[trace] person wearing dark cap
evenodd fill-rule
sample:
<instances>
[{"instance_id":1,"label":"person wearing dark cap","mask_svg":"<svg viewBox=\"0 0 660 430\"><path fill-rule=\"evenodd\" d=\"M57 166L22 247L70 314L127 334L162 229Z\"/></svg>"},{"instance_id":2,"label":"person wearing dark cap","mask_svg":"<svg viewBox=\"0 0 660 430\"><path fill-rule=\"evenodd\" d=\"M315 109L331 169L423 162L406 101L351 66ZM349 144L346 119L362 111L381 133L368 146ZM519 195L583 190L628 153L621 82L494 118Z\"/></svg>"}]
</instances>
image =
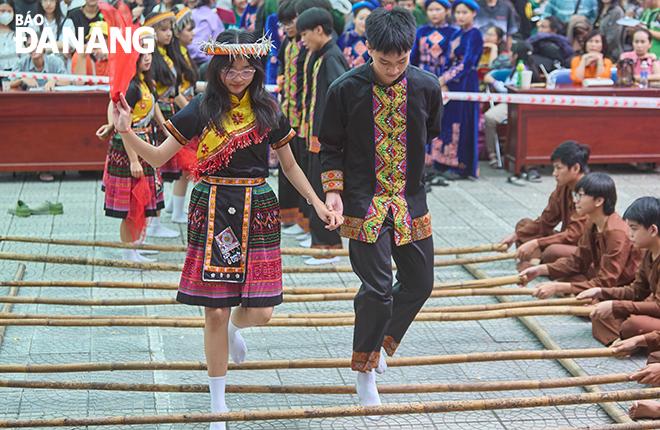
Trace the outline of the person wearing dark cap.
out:
<instances>
[{"instance_id":1,"label":"person wearing dark cap","mask_svg":"<svg viewBox=\"0 0 660 430\"><path fill-rule=\"evenodd\" d=\"M319 135L323 188L326 194L326 206L345 215L340 234L350 240L349 253L352 266L362 283L354 301L356 314L351 369L358 371L356 387L360 404L364 406L381 404L373 372L382 373L386 367L381 348L390 356L394 354L408 328L433 289L433 243L430 213L428 209L423 178L426 146L433 137L439 135L443 110L441 88L436 76L409 64L410 53L415 40L416 24L412 14L400 8L376 8L366 20L367 45L371 60L341 76L329 89ZM396 282L393 286L392 257L397 265Z\"/></svg>"},{"instance_id":2,"label":"person wearing dark cap","mask_svg":"<svg viewBox=\"0 0 660 430\"><path fill-rule=\"evenodd\" d=\"M447 104L442 126L442 135L433 141L431 155L436 164L436 169L444 171L446 176L452 179L459 177L478 177L478 134L479 102L453 100ZM446 86L449 91L466 92L479 92L479 86L477 71L477 66L483 52L483 38L479 30L474 27L474 20L480 10L477 2L473 0L455 0L452 5L455 24L461 28L453 35L450 45L449 61L442 76L439 78L442 85Z\"/></svg>"}]
</instances>

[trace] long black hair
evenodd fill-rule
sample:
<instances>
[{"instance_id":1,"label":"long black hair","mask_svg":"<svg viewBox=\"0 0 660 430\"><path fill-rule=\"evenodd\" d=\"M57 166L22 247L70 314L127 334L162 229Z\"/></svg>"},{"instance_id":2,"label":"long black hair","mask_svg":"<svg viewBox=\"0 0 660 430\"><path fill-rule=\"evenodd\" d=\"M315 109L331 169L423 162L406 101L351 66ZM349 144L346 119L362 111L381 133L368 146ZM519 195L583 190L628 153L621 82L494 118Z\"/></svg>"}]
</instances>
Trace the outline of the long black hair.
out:
<instances>
[{"instance_id":1,"label":"long black hair","mask_svg":"<svg viewBox=\"0 0 660 430\"><path fill-rule=\"evenodd\" d=\"M136 72L132 80L134 82L139 85L140 85L142 81L146 84L152 94L157 98L157 94L155 85L152 78L151 69L142 72L143 80L140 77L140 72L139 68L140 66L140 62L142 58L145 54L140 54L137 61L136 66ZM153 54L152 56L152 68L153 66Z\"/></svg>"},{"instance_id":2,"label":"long black hair","mask_svg":"<svg viewBox=\"0 0 660 430\"><path fill-rule=\"evenodd\" d=\"M15 5L14 0L0 0L0 5L3 4L8 4L12 9L12 11L14 15L12 21L8 24L6 25L13 31L15 31L16 13L16 9ZM58 6L59 8L59 3Z\"/></svg>"},{"instance_id":3,"label":"long black hair","mask_svg":"<svg viewBox=\"0 0 660 430\"><path fill-rule=\"evenodd\" d=\"M183 77L194 86L198 78L198 65L193 61L188 62L180 48L180 43L177 37L175 35L170 43L166 48L167 54L173 61L177 70L177 84L181 85L181 78Z\"/></svg>"},{"instance_id":4,"label":"long black hair","mask_svg":"<svg viewBox=\"0 0 660 430\"><path fill-rule=\"evenodd\" d=\"M605 6L605 5L602 0L598 0L597 20L600 19L603 10ZM608 12L612 10L617 6L621 7L621 0L611 0L610 4L609 5ZM594 24L597 28L599 26L599 22L597 22Z\"/></svg>"},{"instance_id":5,"label":"long black hair","mask_svg":"<svg viewBox=\"0 0 660 430\"><path fill-rule=\"evenodd\" d=\"M62 31L64 21L64 17L59 4L56 0L55 4L55 8L54 12L55 20L57 24L57 33L53 35L57 41ZM44 9L42 4L42 0L37 1L38 6L37 8L38 14L43 16L43 23L41 26L41 30L43 34L44 25L46 25L46 13Z\"/></svg>"},{"instance_id":6,"label":"long black hair","mask_svg":"<svg viewBox=\"0 0 660 430\"><path fill-rule=\"evenodd\" d=\"M219 131L223 130L223 120L226 114L231 110L232 104L229 97L231 93L222 82L221 77L233 64L236 58L226 55L215 55L210 61L206 72L207 86L202 98L200 106L200 113L205 122L212 121L215 127ZM260 58L246 57L247 61L256 71L252 80L248 87L250 96L251 107L256 120L257 130L260 134L278 127L278 115L279 109L275 101L265 88L265 73ZM246 30L228 29L219 34L215 41L222 43L248 44L257 42L254 34Z\"/></svg>"},{"instance_id":7,"label":"long black hair","mask_svg":"<svg viewBox=\"0 0 660 430\"><path fill-rule=\"evenodd\" d=\"M176 84L176 77L172 72L170 68L165 61L158 48L156 37L154 35L155 48L153 52L152 67L151 65L153 79L164 87L169 87ZM147 15L146 20L148 20L154 16L159 15L161 12L153 12ZM167 21L164 20L157 23L153 26L154 30L161 26ZM165 47L169 55L168 47L171 46L172 42ZM172 35L172 41L176 38ZM174 23L173 20L169 22Z\"/></svg>"}]
</instances>

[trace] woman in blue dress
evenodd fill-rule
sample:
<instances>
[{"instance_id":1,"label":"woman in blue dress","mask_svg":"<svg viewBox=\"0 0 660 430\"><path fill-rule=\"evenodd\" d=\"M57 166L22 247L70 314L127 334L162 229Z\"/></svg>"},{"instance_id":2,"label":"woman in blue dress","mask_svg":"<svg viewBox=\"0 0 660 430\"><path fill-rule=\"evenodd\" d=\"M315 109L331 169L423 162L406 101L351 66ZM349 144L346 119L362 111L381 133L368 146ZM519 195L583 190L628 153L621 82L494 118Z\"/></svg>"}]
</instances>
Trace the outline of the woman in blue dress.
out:
<instances>
[{"instance_id":1,"label":"woman in blue dress","mask_svg":"<svg viewBox=\"0 0 660 430\"><path fill-rule=\"evenodd\" d=\"M478 102L469 102L454 100L446 104L442 124L442 132L440 138L433 141L432 158L441 165L440 169L453 171L459 177L478 176L478 130L479 108ZM477 67L483 51L483 37L478 29L473 26L474 19L479 11L479 6L475 0L455 0L452 6L455 24L460 27L450 40L450 49L449 60L439 80L445 91L468 92L478 92L479 84L477 73Z\"/></svg>"},{"instance_id":2,"label":"woman in blue dress","mask_svg":"<svg viewBox=\"0 0 660 430\"><path fill-rule=\"evenodd\" d=\"M364 64L369 61L370 57L367 51L365 28L365 23L367 18L376 7L371 1L360 1L352 5L353 23L353 28L347 31L340 36L337 41L337 45L342 51L351 69Z\"/></svg>"},{"instance_id":3,"label":"woman in blue dress","mask_svg":"<svg viewBox=\"0 0 660 430\"><path fill-rule=\"evenodd\" d=\"M450 43L454 34L459 30L447 24L446 18L452 6L448 0L426 0L425 5L425 9L428 17L431 22L417 29L416 39L412 49L410 63L432 73L439 77L443 74L448 60Z\"/></svg>"}]
</instances>

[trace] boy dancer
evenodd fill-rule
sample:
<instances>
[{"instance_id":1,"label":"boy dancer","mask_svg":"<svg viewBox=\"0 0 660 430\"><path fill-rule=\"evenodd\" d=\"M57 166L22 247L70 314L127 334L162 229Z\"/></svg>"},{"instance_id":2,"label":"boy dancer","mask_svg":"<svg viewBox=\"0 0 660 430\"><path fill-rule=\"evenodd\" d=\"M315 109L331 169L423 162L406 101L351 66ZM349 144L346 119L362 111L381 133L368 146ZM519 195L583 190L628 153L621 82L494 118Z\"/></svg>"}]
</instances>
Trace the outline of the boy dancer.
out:
<instances>
[{"instance_id":1,"label":"boy dancer","mask_svg":"<svg viewBox=\"0 0 660 430\"><path fill-rule=\"evenodd\" d=\"M578 243L576 252L572 256L560 259L553 263L531 267L521 272L529 282L539 276L548 276L552 279L568 280L571 282L546 282L538 285L534 297L545 299L557 293L574 294L596 287L615 287L629 284L633 280L641 258L641 252L633 246L629 236L629 227L619 214L614 211L617 198L615 184L609 176L603 173L593 173L582 178L575 187L576 212L580 215L588 215L588 220L582 237Z\"/></svg>"},{"instance_id":2,"label":"boy dancer","mask_svg":"<svg viewBox=\"0 0 660 430\"><path fill-rule=\"evenodd\" d=\"M593 335L598 340L607 345L618 338L627 339L626 344L633 347L645 346L645 334L660 329L660 297L658 297L660 285L660 234L660 201L653 197L643 197L636 200L626 211L623 217L630 227L631 240L635 247L645 250L633 283L621 288L595 287L580 293L577 298L588 298L606 300L599 303L591 313ZM649 356L649 362L660 362L660 354L655 357Z\"/></svg>"},{"instance_id":3,"label":"boy dancer","mask_svg":"<svg viewBox=\"0 0 660 430\"><path fill-rule=\"evenodd\" d=\"M374 368L382 373L387 365L380 355L381 345L389 356L393 355L407 329L430 294L433 284L433 246L430 214L427 208L423 177L426 144L440 134L443 109L441 88L435 76L409 64L410 52L415 41L416 27L412 14L400 8L389 9L377 8L366 20L367 47L372 60L346 73L330 87L320 132L322 176L327 206L345 214L345 222L341 229L341 235L350 239L350 258L352 266L362 283L354 302L356 316L351 368L359 372L356 387L361 405L379 405L380 401L375 382ZM391 257L398 266L396 285L392 286Z\"/></svg>"},{"instance_id":4,"label":"boy dancer","mask_svg":"<svg viewBox=\"0 0 660 430\"><path fill-rule=\"evenodd\" d=\"M309 152L309 161L308 178L317 193L322 193L321 166L319 154L320 147L318 135L326 102L326 96L329 86L345 72L350 69L348 63L332 37L332 15L323 8L313 7L301 13L296 21L296 28L301 37L302 42L312 54L305 62L303 116L300 134L306 141L306 148ZM342 249L341 236L335 231L326 230L323 222L318 216L311 214L310 218L311 248ZM315 265L334 263L339 261L339 257L332 258L311 258L305 261L306 264Z\"/></svg>"},{"instance_id":5,"label":"boy dancer","mask_svg":"<svg viewBox=\"0 0 660 430\"><path fill-rule=\"evenodd\" d=\"M551 263L560 258L572 256L575 252L577 243L582 235L584 225L588 217L577 215L575 211L575 203L572 195L577 183L588 171L587 165L591 149L586 145L581 145L573 141L567 141L558 146L551 155L551 162L553 166L553 175L557 182L557 187L549 197L548 204L539 218L534 221L528 218L521 219L516 226L515 232L503 239L500 244L509 247L515 242L517 246L516 258L520 261L517 265L519 272L533 265L530 260L538 260L542 263ZM560 232L553 230L561 222L562 226Z\"/></svg>"}]
</instances>

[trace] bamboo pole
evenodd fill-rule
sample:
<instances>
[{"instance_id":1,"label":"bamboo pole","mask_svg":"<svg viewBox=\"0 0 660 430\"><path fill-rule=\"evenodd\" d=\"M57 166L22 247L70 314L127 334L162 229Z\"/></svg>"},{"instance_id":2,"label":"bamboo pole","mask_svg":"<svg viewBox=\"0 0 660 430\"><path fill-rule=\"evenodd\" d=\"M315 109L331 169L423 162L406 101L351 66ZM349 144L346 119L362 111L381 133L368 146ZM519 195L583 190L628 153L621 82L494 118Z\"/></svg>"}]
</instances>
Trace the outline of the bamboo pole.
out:
<instances>
[{"instance_id":1,"label":"bamboo pole","mask_svg":"<svg viewBox=\"0 0 660 430\"><path fill-rule=\"evenodd\" d=\"M156 317L134 316L90 316L68 315L16 314L9 313L0 315L0 326L52 326L83 327L118 326L147 327L204 328L204 317ZM419 313L413 321L422 322L471 321L510 318L525 316L562 315L588 316L592 309L582 306L545 306L547 307L516 308L477 312ZM349 326L354 325L354 317L348 318L290 318L272 319L263 326L274 327L326 327Z\"/></svg>"},{"instance_id":2,"label":"bamboo pole","mask_svg":"<svg viewBox=\"0 0 660 430\"><path fill-rule=\"evenodd\" d=\"M96 417L7 420L0 421L0 428L53 427L76 427L106 425L131 425L231 421L252 421L362 416L420 414L526 408L547 407L605 402L615 402L651 399L660 396L660 388L625 390L600 393L588 393L542 396L473 400L391 405L339 407L308 409L268 410L219 413L103 417Z\"/></svg>"},{"instance_id":3,"label":"bamboo pole","mask_svg":"<svg viewBox=\"0 0 660 430\"><path fill-rule=\"evenodd\" d=\"M57 245L94 247L101 247L125 249L151 250L167 252L186 252L188 246L182 245L136 244L110 241L55 239L53 238L43 238L20 236L0 235L0 242L7 241L29 243L37 243ZM447 255L492 252L504 252L507 250L506 246L501 246L497 244L486 244L488 245L469 246L463 247L437 248L433 251L435 255ZM318 256L323 257L348 256L348 250L329 250L297 248L281 248L281 254L286 255Z\"/></svg>"},{"instance_id":4,"label":"bamboo pole","mask_svg":"<svg viewBox=\"0 0 660 430\"><path fill-rule=\"evenodd\" d=\"M20 281L23 277L25 272L26 266L19 262L17 270L14 277L14 281ZM13 303L7 302L0 308L0 312L5 313L10 313L13 307ZM8 297L17 297L19 287L14 286L9 289ZM3 342L6 329L3 325L0 329L0 348Z\"/></svg>"},{"instance_id":5,"label":"bamboo pole","mask_svg":"<svg viewBox=\"0 0 660 430\"><path fill-rule=\"evenodd\" d=\"M85 265L143 270L182 272L183 268L183 264L155 262L139 262L114 259L102 259L82 257L59 256L49 255L0 252L0 260L26 261L55 264ZM499 254L478 257L438 260L434 261L434 267L443 267L466 264L499 261L511 259L515 258L515 253L503 253ZM340 266L282 266L282 273L349 273L353 272L351 265L342 265ZM392 270L396 270L396 266L392 264Z\"/></svg>"},{"instance_id":6,"label":"bamboo pole","mask_svg":"<svg viewBox=\"0 0 660 430\"><path fill-rule=\"evenodd\" d=\"M152 282L119 282L97 281L47 281L37 280L35 281L0 281L0 286L37 287L62 287L85 288L109 288L132 289L178 290L178 283ZM526 277L516 276L507 276L482 280L474 280L458 282L434 283L434 290L449 289L474 288L487 288L508 285L524 283ZM283 294L325 294L358 293L359 287L283 287Z\"/></svg>"},{"instance_id":7,"label":"bamboo pole","mask_svg":"<svg viewBox=\"0 0 660 430\"><path fill-rule=\"evenodd\" d=\"M458 297L473 296L495 296L504 294L509 295L531 295L535 292L536 288L510 288L506 289L500 288L486 288L482 289L449 289L445 291L432 291L430 298ZM355 294L307 294L305 295L296 295L284 296L284 302L309 302L354 300Z\"/></svg>"},{"instance_id":8,"label":"bamboo pole","mask_svg":"<svg viewBox=\"0 0 660 430\"><path fill-rule=\"evenodd\" d=\"M595 348L593 349L554 350L533 350L529 351L521 350L444 355L388 358L386 361L389 367L401 367L501 361L562 359L571 358L591 358L610 357L614 356L611 348ZM185 371L207 370L206 363L202 362L99 362L95 363L41 364L20 365L16 364L0 364L0 373L58 373L81 372L178 370ZM350 359L298 359L291 360L251 361L243 362L240 366L229 362L229 370L268 370L291 369L350 368Z\"/></svg>"},{"instance_id":9,"label":"bamboo pole","mask_svg":"<svg viewBox=\"0 0 660 430\"><path fill-rule=\"evenodd\" d=\"M630 374L623 373L582 377L575 377L539 380L500 381L484 382L421 384L395 385L378 385L379 394L406 394L419 393L508 391L548 389L583 386L589 384L609 384L630 382ZM208 384L172 384L95 382L0 380L0 387L7 388L64 390L90 390L113 391L151 392L208 393L209 389ZM299 394L332 395L356 394L355 386L337 385L226 385L226 393L265 394Z\"/></svg>"},{"instance_id":10,"label":"bamboo pole","mask_svg":"<svg viewBox=\"0 0 660 430\"><path fill-rule=\"evenodd\" d=\"M24 297L0 296L0 303L44 304L55 305L88 306L140 306L163 305L179 305L175 298L105 299L84 299L41 297ZM448 306L442 307L429 307L421 309L420 312L425 313L452 312L474 312L505 309L552 306L565 306L587 304L591 303L590 299L579 300L574 298L563 298L561 299L554 299L478 305ZM294 314L274 314L271 318L291 318L295 319L314 318L350 318L354 316L354 312L344 313L316 313ZM52 317L56 318L57 316L38 315L33 317L39 318ZM121 318L121 316L114 316L111 318ZM0 313L0 318L3 318L2 313Z\"/></svg>"},{"instance_id":11,"label":"bamboo pole","mask_svg":"<svg viewBox=\"0 0 660 430\"><path fill-rule=\"evenodd\" d=\"M541 342L548 350L561 350L561 348L541 325L537 320L529 316L519 317L519 319ZM599 405L615 422L624 423L628 423L632 421L625 412L620 409L617 405L606 403L599 403ZM578 377L589 376L588 373L571 358L569 359L558 359L559 363L574 376ZM489 277L486 273L475 265L466 265L465 268L476 278L483 279ZM597 394L603 392L601 388L596 385L588 385L583 388L588 392ZM505 303L513 302L512 298L505 296L496 296L499 301Z\"/></svg>"}]
</instances>

